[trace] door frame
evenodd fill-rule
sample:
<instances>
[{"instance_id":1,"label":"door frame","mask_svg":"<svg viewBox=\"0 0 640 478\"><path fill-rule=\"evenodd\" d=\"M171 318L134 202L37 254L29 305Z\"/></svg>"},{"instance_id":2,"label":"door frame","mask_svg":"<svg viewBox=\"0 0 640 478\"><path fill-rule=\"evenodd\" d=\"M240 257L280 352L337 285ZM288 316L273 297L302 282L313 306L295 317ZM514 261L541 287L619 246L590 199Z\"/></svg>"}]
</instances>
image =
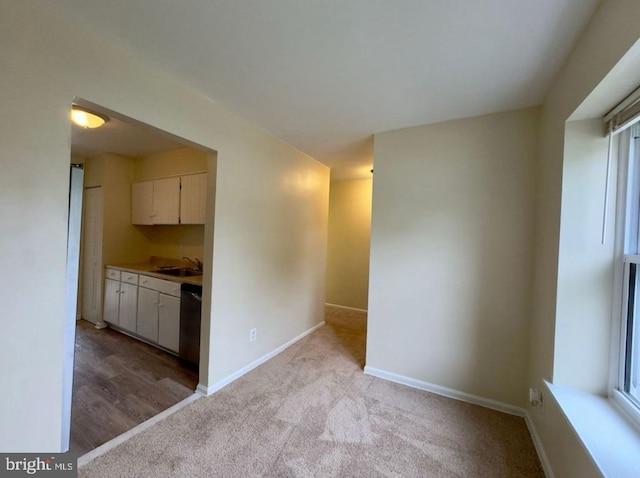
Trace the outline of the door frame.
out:
<instances>
[{"instance_id":1,"label":"door frame","mask_svg":"<svg viewBox=\"0 0 640 478\"><path fill-rule=\"evenodd\" d=\"M75 344L75 331L77 315L80 248L82 217L83 187L84 171L82 165L71 164L69 194L69 207L66 268L66 281L64 331L64 351L62 393L62 414L61 447L65 452L69 447L71 420L72 392Z\"/></svg>"}]
</instances>

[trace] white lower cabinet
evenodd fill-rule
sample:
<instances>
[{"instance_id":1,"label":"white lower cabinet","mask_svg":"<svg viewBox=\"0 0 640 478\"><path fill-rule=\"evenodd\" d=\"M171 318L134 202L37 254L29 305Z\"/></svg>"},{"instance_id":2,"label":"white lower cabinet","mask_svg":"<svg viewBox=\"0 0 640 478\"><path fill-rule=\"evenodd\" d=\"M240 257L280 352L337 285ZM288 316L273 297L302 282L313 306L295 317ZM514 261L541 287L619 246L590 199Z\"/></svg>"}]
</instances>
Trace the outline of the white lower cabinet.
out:
<instances>
[{"instance_id":1,"label":"white lower cabinet","mask_svg":"<svg viewBox=\"0 0 640 478\"><path fill-rule=\"evenodd\" d=\"M110 323L117 325L119 324L119 314L120 292L120 281L106 278L105 283L104 299L103 320Z\"/></svg>"},{"instance_id":2,"label":"white lower cabinet","mask_svg":"<svg viewBox=\"0 0 640 478\"><path fill-rule=\"evenodd\" d=\"M137 334L154 342L158 342L158 300L159 292L141 287L139 289L138 305L137 328L136 330Z\"/></svg>"},{"instance_id":3,"label":"white lower cabinet","mask_svg":"<svg viewBox=\"0 0 640 478\"><path fill-rule=\"evenodd\" d=\"M180 284L151 277L141 276L139 291L138 318L138 334L156 343L161 346L177 353L179 349L180 317Z\"/></svg>"},{"instance_id":4,"label":"white lower cabinet","mask_svg":"<svg viewBox=\"0 0 640 478\"><path fill-rule=\"evenodd\" d=\"M118 323L119 327L132 332L136 332L137 310L137 303L138 287L134 285L122 282L121 281L120 286L119 322Z\"/></svg>"},{"instance_id":5,"label":"white lower cabinet","mask_svg":"<svg viewBox=\"0 0 640 478\"><path fill-rule=\"evenodd\" d=\"M107 269L105 281L104 308L104 320L123 329L134 333L150 342L177 353L179 349L180 319L180 284L143 275L139 275L122 272L121 276L114 273L114 269Z\"/></svg>"},{"instance_id":6,"label":"white lower cabinet","mask_svg":"<svg viewBox=\"0 0 640 478\"><path fill-rule=\"evenodd\" d=\"M159 295L158 322L158 344L177 353L179 349L180 319L180 298L160 293Z\"/></svg>"},{"instance_id":7,"label":"white lower cabinet","mask_svg":"<svg viewBox=\"0 0 640 478\"><path fill-rule=\"evenodd\" d=\"M137 304L137 300L138 286L109 278L105 278L105 287L103 317L105 321L111 323L131 332L135 332L136 328Z\"/></svg>"}]
</instances>

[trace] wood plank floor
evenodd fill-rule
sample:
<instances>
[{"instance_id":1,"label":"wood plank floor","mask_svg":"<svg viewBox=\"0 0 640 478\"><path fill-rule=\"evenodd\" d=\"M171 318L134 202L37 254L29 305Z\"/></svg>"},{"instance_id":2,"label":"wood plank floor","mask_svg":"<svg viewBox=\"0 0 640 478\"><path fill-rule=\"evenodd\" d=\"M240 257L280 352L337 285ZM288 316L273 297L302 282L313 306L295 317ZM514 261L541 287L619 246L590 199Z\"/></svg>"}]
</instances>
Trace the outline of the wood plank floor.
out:
<instances>
[{"instance_id":1,"label":"wood plank floor","mask_svg":"<svg viewBox=\"0 0 640 478\"><path fill-rule=\"evenodd\" d=\"M134 427L192 394L198 382L198 373L176 357L110 329L97 330L90 322L80 320L76 328L76 339L74 373L70 451L83 454Z\"/></svg>"}]
</instances>

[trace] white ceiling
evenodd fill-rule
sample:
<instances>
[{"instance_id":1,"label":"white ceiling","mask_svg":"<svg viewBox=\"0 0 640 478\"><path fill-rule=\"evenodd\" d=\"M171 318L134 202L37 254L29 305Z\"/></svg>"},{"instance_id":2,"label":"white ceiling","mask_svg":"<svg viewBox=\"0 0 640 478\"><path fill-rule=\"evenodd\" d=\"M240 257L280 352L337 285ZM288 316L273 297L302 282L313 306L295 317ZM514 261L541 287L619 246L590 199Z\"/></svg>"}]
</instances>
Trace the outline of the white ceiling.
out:
<instances>
[{"instance_id":1,"label":"white ceiling","mask_svg":"<svg viewBox=\"0 0 640 478\"><path fill-rule=\"evenodd\" d=\"M75 157L92 158L104 153L113 153L134 158L138 158L186 147L185 144L172 140L167 134L149 126L121 119L108 114L109 120L105 125L96 129L86 129L79 127L72 123L71 155ZM94 111L101 112L97 107Z\"/></svg>"},{"instance_id":2,"label":"white ceiling","mask_svg":"<svg viewBox=\"0 0 640 478\"><path fill-rule=\"evenodd\" d=\"M336 176L344 177L369 168L372 160L372 134L382 131L540 104L558 71L600 0L135 0L57 0L50 4L75 20L97 30L126 49L188 83L207 96L335 169Z\"/></svg>"}]
</instances>

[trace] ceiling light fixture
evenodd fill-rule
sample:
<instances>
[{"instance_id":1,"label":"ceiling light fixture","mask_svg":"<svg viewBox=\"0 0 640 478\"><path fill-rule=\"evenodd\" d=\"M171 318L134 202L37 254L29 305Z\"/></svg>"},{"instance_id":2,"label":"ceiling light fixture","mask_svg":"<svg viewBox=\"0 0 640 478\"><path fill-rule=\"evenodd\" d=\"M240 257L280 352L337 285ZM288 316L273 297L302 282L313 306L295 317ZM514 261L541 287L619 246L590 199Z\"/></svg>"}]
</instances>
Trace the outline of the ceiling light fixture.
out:
<instances>
[{"instance_id":1,"label":"ceiling light fixture","mask_svg":"<svg viewBox=\"0 0 640 478\"><path fill-rule=\"evenodd\" d=\"M71 111L71 120L77 125L82 128L86 129L90 129L97 128L105 124L109 119L108 117L91 112L73 104Z\"/></svg>"}]
</instances>

